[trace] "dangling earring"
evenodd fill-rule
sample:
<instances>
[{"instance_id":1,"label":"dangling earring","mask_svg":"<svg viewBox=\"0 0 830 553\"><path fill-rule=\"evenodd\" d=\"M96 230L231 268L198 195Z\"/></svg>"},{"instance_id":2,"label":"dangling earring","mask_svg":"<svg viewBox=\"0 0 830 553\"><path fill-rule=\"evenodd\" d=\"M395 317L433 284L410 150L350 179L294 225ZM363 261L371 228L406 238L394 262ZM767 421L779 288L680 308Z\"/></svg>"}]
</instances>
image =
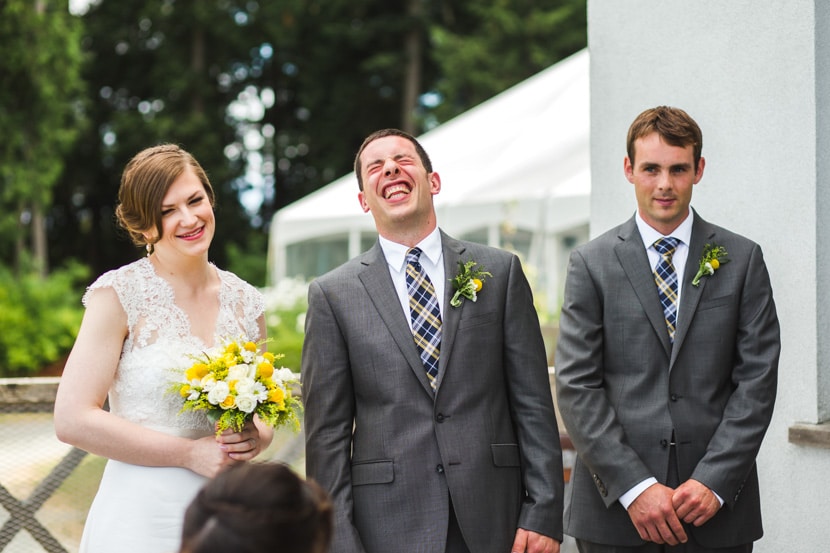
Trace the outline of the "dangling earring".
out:
<instances>
[{"instance_id":1,"label":"dangling earring","mask_svg":"<svg viewBox=\"0 0 830 553\"><path fill-rule=\"evenodd\" d=\"M147 257L149 257L154 251L154 247L152 244L148 243L147 243L145 247L147 252Z\"/></svg>"}]
</instances>

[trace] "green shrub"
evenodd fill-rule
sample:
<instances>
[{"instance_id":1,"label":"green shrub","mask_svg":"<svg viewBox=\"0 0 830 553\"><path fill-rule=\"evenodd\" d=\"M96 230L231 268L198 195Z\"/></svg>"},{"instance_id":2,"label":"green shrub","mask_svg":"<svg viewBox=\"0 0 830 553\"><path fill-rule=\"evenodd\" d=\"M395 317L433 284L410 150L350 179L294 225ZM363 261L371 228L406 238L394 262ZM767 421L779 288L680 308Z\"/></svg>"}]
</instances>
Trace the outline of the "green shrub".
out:
<instances>
[{"instance_id":1,"label":"green shrub","mask_svg":"<svg viewBox=\"0 0 830 553\"><path fill-rule=\"evenodd\" d=\"M279 283L274 287L262 289L266 302L266 322L269 341L268 350L276 354L281 353L286 356L276 363L291 369L296 372L300 372L301 353L304 337L304 322L307 309L307 283L300 280L287 279Z\"/></svg>"},{"instance_id":2,"label":"green shrub","mask_svg":"<svg viewBox=\"0 0 830 553\"><path fill-rule=\"evenodd\" d=\"M38 372L46 365L60 359L70 351L76 337L83 314L83 309L80 300L83 289L81 282L85 282L89 272L87 268L73 261L65 269L56 270L45 279L32 272L16 278L7 268L0 266L0 377L26 376Z\"/></svg>"}]
</instances>

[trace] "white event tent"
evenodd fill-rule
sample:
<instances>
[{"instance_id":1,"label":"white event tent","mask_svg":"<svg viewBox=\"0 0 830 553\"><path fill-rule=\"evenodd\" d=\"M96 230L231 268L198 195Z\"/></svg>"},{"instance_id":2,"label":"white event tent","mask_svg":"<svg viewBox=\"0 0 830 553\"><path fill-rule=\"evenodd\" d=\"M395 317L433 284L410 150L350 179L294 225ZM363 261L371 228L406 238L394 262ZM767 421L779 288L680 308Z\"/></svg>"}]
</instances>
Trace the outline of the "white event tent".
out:
<instances>
[{"instance_id":1,"label":"white event tent","mask_svg":"<svg viewBox=\"0 0 830 553\"><path fill-rule=\"evenodd\" d=\"M435 198L439 226L451 235L516 251L521 257L541 307L557 310L569 250L588 238L590 184L589 133L589 59L587 50L583 50L418 137L441 177L442 190ZM270 224L269 269L271 285L287 277L311 279L369 248L376 239L373 218L361 210L357 199L358 185L353 172L278 211Z\"/></svg>"}]
</instances>

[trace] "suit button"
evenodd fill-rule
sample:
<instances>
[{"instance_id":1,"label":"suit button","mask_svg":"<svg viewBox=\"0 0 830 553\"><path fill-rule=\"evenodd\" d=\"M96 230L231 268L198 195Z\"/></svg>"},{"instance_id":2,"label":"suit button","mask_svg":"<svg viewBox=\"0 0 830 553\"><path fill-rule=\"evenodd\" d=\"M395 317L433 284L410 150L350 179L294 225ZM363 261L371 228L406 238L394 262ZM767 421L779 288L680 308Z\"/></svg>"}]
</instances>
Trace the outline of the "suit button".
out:
<instances>
[{"instance_id":1,"label":"suit button","mask_svg":"<svg viewBox=\"0 0 830 553\"><path fill-rule=\"evenodd\" d=\"M444 472L444 468L442 464L438 464L436 467L436 472L440 474L443 474Z\"/></svg>"},{"instance_id":2,"label":"suit button","mask_svg":"<svg viewBox=\"0 0 830 553\"><path fill-rule=\"evenodd\" d=\"M671 394L670 398L672 402L676 402L678 400L678 396L675 394Z\"/></svg>"},{"instance_id":3,"label":"suit button","mask_svg":"<svg viewBox=\"0 0 830 553\"><path fill-rule=\"evenodd\" d=\"M668 440L664 439L663 438L660 442L660 445L664 448L668 447L669 443Z\"/></svg>"},{"instance_id":4,"label":"suit button","mask_svg":"<svg viewBox=\"0 0 830 553\"><path fill-rule=\"evenodd\" d=\"M446 417L441 413L440 413L436 415L436 419L438 423L443 423Z\"/></svg>"}]
</instances>

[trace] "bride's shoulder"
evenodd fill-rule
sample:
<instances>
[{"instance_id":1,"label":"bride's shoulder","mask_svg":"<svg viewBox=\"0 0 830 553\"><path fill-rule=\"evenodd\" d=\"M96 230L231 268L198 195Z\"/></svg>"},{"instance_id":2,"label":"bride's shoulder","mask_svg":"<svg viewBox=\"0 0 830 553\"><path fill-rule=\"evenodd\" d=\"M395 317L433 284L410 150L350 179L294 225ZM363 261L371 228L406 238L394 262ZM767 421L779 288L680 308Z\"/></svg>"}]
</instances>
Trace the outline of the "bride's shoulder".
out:
<instances>
[{"instance_id":1,"label":"bride's shoulder","mask_svg":"<svg viewBox=\"0 0 830 553\"><path fill-rule=\"evenodd\" d=\"M104 288L110 288L114 290L120 298L126 290L134 288L153 276L152 266L147 258L142 258L136 261L108 271L100 275L93 283L89 285L82 299L83 304L86 305L91 294L97 290Z\"/></svg>"},{"instance_id":2,"label":"bride's shoulder","mask_svg":"<svg viewBox=\"0 0 830 553\"><path fill-rule=\"evenodd\" d=\"M215 269L219 275L223 285L227 287L235 293L243 296L247 298L255 300L262 297L260 290L235 274L229 271L217 268Z\"/></svg>"},{"instance_id":3,"label":"bride's shoulder","mask_svg":"<svg viewBox=\"0 0 830 553\"><path fill-rule=\"evenodd\" d=\"M224 284L235 288L252 289L256 289L255 287L234 273L230 271L216 267L214 264L214 267L221 280Z\"/></svg>"}]
</instances>

